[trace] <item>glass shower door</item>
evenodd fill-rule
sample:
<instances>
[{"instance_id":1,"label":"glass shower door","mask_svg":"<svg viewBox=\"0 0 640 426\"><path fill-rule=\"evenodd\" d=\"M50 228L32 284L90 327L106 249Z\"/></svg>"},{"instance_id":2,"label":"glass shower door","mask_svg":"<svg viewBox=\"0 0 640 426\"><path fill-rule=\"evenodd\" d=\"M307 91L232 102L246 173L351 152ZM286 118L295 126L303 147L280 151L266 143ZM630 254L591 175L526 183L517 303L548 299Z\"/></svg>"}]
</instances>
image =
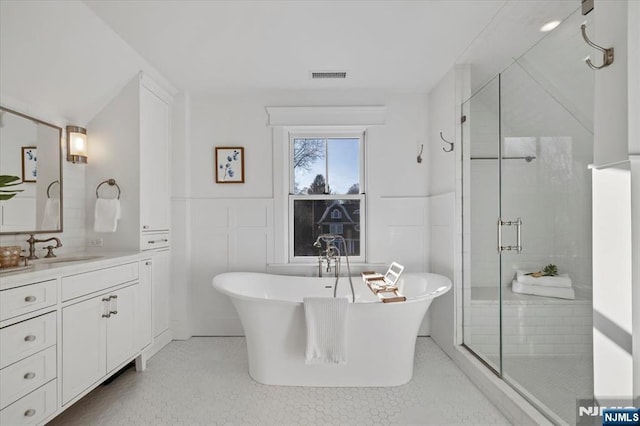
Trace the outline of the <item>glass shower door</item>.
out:
<instances>
[{"instance_id":1,"label":"glass shower door","mask_svg":"<svg viewBox=\"0 0 640 426\"><path fill-rule=\"evenodd\" d=\"M462 125L463 137L463 215L464 243L463 316L464 344L468 347L497 373L501 374L501 311L500 260L496 247L496 221L500 211L499 189L500 185L498 161L499 155L500 110L499 105L499 77L496 77L462 105L464 120Z\"/></svg>"},{"instance_id":2,"label":"glass shower door","mask_svg":"<svg viewBox=\"0 0 640 426\"><path fill-rule=\"evenodd\" d=\"M500 200L502 218L506 220L521 218L521 254L514 250L504 250L501 254L502 308L502 376L531 400L569 424L575 424L575 399L592 397L591 222L591 178L588 166L593 158L593 73L582 60L590 52L581 37L579 27L585 19L578 11L500 74L501 165ZM514 245L518 238L513 228L503 235L503 245ZM526 274L538 271L554 276L534 277Z\"/></svg>"},{"instance_id":3,"label":"glass shower door","mask_svg":"<svg viewBox=\"0 0 640 426\"><path fill-rule=\"evenodd\" d=\"M593 397L591 266L591 177L588 167L593 158L593 72L582 61L590 52L580 35L580 25L585 19L592 22L593 16L584 17L577 11L463 104L462 140L463 192L463 343L500 376L557 423L575 424L576 399ZM538 278L528 274L538 272L548 275Z\"/></svg>"}]
</instances>

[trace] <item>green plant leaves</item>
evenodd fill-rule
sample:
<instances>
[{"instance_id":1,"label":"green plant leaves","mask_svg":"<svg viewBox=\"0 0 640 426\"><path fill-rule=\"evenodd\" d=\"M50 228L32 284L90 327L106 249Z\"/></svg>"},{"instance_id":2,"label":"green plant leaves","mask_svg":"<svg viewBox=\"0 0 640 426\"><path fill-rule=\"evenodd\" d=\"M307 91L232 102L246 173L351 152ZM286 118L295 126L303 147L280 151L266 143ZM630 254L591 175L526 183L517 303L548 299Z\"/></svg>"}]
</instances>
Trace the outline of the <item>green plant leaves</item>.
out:
<instances>
[{"instance_id":1,"label":"green plant leaves","mask_svg":"<svg viewBox=\"0 0 640 426\"><path fill-rule=\"evenodd\" d=\"M20 185L23 183L18 176L6 175L0 175L0 188L2 188ZM12 189L10 190L0 189L0 200L8 200L14 197L18 192L22 192L24 190L18 189Z\"/></svg>"},{"instance_id":2,"label":"green plant leaves","mask_svg":"<svg viewBox=\"0 0 640 426\"><path fill-rule=\"evenodd\" d=\"M557 276L558 274L558 270L557 266L553 264L546 265L542 272L543 274L543 276Z\"/></svg>"}]
</instances>

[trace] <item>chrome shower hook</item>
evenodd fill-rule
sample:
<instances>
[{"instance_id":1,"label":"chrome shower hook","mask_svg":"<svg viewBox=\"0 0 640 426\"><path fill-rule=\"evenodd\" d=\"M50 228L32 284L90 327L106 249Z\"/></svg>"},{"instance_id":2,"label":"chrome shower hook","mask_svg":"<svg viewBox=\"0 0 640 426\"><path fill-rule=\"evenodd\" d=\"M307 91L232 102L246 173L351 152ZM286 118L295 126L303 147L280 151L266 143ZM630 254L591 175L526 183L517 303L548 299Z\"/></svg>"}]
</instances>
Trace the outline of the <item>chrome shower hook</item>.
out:
<instances>
[{"instance_id":1,"label":"chrome shower hook","mask_svg":"<svg viewBox=\"0 0 640 426\"><path fill-rule=\"evenodd\" d=\"M602 52L603 54L603 63L601 66L597 66L592 63L589 57L586 58L585 61L590 68L594 70L598 70L610 65L614 62L614 48L605 48L598 45L594 43L590 40L586 34L586 24L583 23L580 28L584 39L588 45Z\"/></svg>"},{"instance_id":2,"label":"chrome shower hook","mask_svg":"<svg viewBox=\"0 0 640 426\"><path fill-rule=\"evenodd\" d=\"M452 142L447 141L443 136L443 134L444 133L440 132L440 138L446 143L450 145L449 149L446 149L445 147L441 147L444 152L452 152L454 148L454 143Z\"/></svg>"}]
</instances>

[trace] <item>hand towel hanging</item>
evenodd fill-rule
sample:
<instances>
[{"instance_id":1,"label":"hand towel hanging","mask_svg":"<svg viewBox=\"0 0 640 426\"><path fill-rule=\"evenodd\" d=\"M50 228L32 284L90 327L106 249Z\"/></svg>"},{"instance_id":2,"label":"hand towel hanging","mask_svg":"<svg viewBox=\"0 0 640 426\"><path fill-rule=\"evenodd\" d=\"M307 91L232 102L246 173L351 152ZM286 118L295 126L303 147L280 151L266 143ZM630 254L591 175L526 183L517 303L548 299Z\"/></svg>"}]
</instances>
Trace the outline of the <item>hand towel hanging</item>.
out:
<instances>
[{"instance_id":1,"label":"hand towel hanging","mask_svg":"<svg viewBox=\"0 0 640 426\"><path fill-rule=\"evenodd\" d=\"M307 297L303 299L307 331L306 364L345 364L347 360L346 347L348 300L344 298Z\"/></svg>"},{"instance_id":2,"label":"hand towel hanging","mask_svg":"<svg viewBox=\"0 0 640 426\"><path fill-rule=\"evenodd\" d=\"M116 232L118 221L121 216L121 211L120 200L116 198L110 199L98 198L96 201L94 219L94 232Z\"/></svg>"}]
</instances>

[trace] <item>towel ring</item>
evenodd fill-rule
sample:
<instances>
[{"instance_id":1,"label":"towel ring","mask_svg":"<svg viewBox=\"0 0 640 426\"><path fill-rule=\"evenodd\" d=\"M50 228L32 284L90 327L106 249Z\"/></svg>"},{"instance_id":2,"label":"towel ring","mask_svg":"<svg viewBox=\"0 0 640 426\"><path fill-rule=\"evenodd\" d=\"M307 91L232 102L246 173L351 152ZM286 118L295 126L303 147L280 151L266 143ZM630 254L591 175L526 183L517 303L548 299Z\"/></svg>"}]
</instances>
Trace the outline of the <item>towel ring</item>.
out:
<instances>
[{"instance_id":1,"label":"towel ring","mask_svg":"<svg viewBox=\"0 0 640 426\"><path fill-rule=\"evenodd\" d=\"M59 181L57 180L55 180L49 184L46 190L46 192L47 198L51 198L50 194L50 190L53 185L57 183L59 184Z\"/></svg>"},{"instance_id":2,"label":"towel ring","mask_svg":"<svg viewBox=\"0 0 640 426\"><path fill-rule=\"evenodd\" d=\"M117 188L118 192L117 199L120 199L121 191L120 187L118 185L115 180L116 179L107 179L109 180L102 181L96 188L96 198L100 198L98 193L99 189L102 185L106 183L110 186L114 186Z\"/></svg>"}]
</instances>

